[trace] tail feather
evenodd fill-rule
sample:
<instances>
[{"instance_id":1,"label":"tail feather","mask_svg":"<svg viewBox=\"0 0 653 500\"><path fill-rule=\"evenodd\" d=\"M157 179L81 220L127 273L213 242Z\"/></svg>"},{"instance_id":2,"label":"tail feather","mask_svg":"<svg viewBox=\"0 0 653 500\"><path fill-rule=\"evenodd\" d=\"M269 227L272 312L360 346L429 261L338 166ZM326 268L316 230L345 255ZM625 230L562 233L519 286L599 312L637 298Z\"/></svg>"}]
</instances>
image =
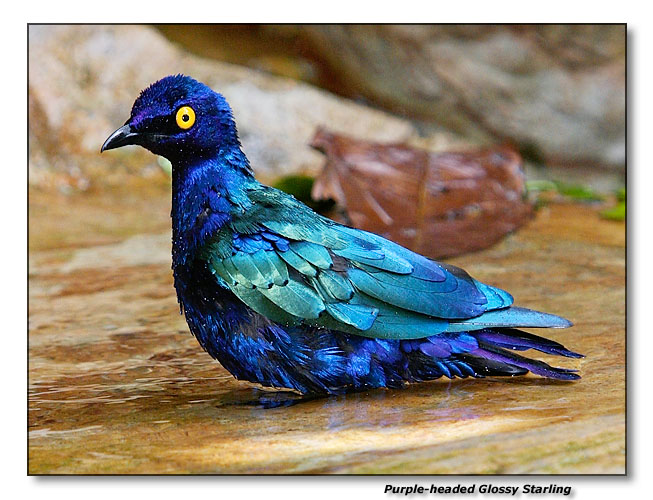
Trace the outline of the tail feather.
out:
<instances>
[{"instance_id":1,"label":"tail feather","mask_svg":"<svg viewBox=\"0 0 653 500\"><path fill-rule=\"evenodd\" d=\"M478 344L478 348L471 350L469 354L488 363L492 363L495 368L497 363L523 369L544 377L565 380L575 380L581 377L575 373L577 370L554 367L542 361L531 359L518 355L513 351L523 351L533 349L548 354L576 358L585 357L567 349L561 344L554 341L512 328L499 328L497 329L485 329L468 333L475 338Z\"/></svg>"},{"instance_id":2,"label":"tail feather","mask_svg":"<svg viewBox=\"0 0 653 500\"><path fill-rule=\"evenodd\" d=\"M489 358L489 357L476 356L471 354L464 354L456 356L462 361L472 368L474 377L481 378L488 376L516 376L528 374L528 369L522 368L518 366Z\"/></svg>"},{"instance_id":3,"label":"tail feather","mask_svg":"<svg viewBox=\"0 0 653 500\"><path fill-rule=\"evenodd\" d=\"M554 367L544 362L520 356L514 352L532 349L548 354L580 359L584 356L567 349L560 343L513 328L498 328L466 332L435 335L424 339L407 340L401 341L401 350L406 354L410 375L407 380L427 380L440 377L457 378L495 376L512 376L523 375L530 372L544 377L565 380L572 380L580 378L574 370Z\"/></svg>"},{"instance_id":4,"label":"tail feather","mask_svg":"<svg viewBox=\"0 0 653 500\"><path fill-rule=\"evenodd\" d=\"M534 349L547 354L564 356L574 358L583 358L583 355L567 349L561 344L546 338L535 335L513 328L507 328L503 329L486 329L474 332L473 336L478 340L495 346L513 350L524 351L530 349Z\"/></svg>"},{"instance_id":5,"label":"tail feather","mask_svg":"<svg viewBox=\"0 0 653 500\"><path fill-rule=\"evenodd\" d=\"M533 373L544 377L565 380L576 380L581 377L576 374L576 370L553 367L544 362L523 357L513 353L486 344L481 342L478 349L472 352L471 354L490 360L522 368Z\"/></svg>"},{"instance_id":6,"label":"tail feather","mask_svg":"<svg viewBox=\"0 0 653 500\"><path fill-rule=\"evenodd\" d=\"M548 354L582 359L583 355L567 349L560 343L513 328L497 328L474 331L467 333L477 341L477 347L462 353L458 353L454 356L469 365L474 371L476 376L509 376L522 375L530 371L534 374L549 378L564 380L575 380L581 377L575 373L577 370L554 367L542 361L531 359L518 355L513 351L524 351L532 349Z\"/></svg>"}]
</instances>

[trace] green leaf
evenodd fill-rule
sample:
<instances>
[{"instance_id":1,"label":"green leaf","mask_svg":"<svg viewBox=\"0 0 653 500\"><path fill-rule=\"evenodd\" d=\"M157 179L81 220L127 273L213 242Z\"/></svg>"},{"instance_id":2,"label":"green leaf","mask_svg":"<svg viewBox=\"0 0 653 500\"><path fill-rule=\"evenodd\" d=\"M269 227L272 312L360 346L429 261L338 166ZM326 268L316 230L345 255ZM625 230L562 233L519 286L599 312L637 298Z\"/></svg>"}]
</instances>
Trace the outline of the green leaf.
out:
<instances>
[{"instance_id":1,"label":"green leaf","mask_svg":"<svg viewBox=\"0 0 653 500\"><path fill-rule=\"evenodd\" d=\"M289 175L278 180L273 186L278 189L294 196L294 197L307 205L317 212L323 214L332 209L335 204L334 200L323 200L317 201L312 198L311 194L314 181L312 177L301 175Z\"/></svg>"},{"instance_id":2,"label":"green leaf","mask_svg":"<svg viewBox=\"0 0 653 500\"><path fill-rule=\"evenodd\" d=\"M600 212L600 216L605 219L619 221L625 220L626 212L626 205L625 201L619 201L617 205L608 209L604 210Z\"/></svg>"},{"instance_id":3,"label":"green leaf","mask_svg":"<svg viewBox=\"0 0 653 500\"><path fill-rule=\"evenodd\" d=\"M576 201L602 201L605 197L591 188L580 184L567 183L562 181L536 180L531 180L526 183L527 192L543 192L552 191Z\"/></svg>"},{"instance_id":4,"label":"green leaf","mask_svg":"<svg viewBox=\"0 0 653 500\"><path fill-rule=\"evenodd\" d=\"M600 201L604 199L604 196L587 186L576 184L567 183L559 181L554 181L558 192L563 195L578 201Z\"/></svg>"},{"instance_id":5,"label":"green leaf","mask_svg":"<svg viewBox=\"0 0 653 500\"><path fill-rule=\"evenodd\" d=\"M625 201L626 197L626 188L624 187L620 187L616 192L617 200L620 201Z\"/></svg>"}]
</instances>

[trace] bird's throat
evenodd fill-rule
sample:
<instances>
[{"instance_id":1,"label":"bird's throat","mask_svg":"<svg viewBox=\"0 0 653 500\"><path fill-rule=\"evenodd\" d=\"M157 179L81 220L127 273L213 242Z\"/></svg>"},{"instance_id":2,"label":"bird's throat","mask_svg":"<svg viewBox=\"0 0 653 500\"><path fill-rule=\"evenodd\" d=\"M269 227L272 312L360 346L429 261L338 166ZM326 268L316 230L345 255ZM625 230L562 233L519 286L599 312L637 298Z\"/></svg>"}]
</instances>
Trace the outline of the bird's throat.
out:
<instances>
[{"instance_id":1,"label":"bird's throat","mask_svg":"<svg viewBox=\"0 0 653 500\"><path fill-rule=\"evenodd\" d=\"M250 203L246 193L249 186L257 182L252 176L240 169L235 169L220 157L193 165L183 165L173 164L172 209L171 213L173 234L173 267L192 261L209 241L214 238L223 226L232 220L235 215L245 213Z\"/></svg>"}]
</instances>

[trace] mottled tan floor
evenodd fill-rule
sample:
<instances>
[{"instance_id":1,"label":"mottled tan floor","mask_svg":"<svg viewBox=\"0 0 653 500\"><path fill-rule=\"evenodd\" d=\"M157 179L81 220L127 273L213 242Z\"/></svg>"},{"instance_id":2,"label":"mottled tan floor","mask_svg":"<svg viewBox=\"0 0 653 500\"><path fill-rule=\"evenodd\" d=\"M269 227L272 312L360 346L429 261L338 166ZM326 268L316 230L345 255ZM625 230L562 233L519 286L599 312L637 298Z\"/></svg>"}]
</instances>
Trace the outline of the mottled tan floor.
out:
<instances>
[{"instance_id":1,"label":"mottled tan floor","mask_svg":"<svg viewBox=\"0 0 653 500\"><path fill-rule=\"evenodd\" d=\"M573 319L574 329L550 332L550 337L587 356L584 360L560 360L563 366L579 368L584 379L575 383L558 383L532 378L438 381L416 385L402 391L378 391L267 409L256 403L265 393L237 381L200 349L178 312L170 271L169 194L157 184L142 187L143 196L135 197L132 190L67 197L30 191L29 364L29 473L624 473L625 463L625 254L624 223L600 220L596 209L580 205L552 205L539 211L533 223L490 250L452 260L483 280L511 291L520 305L542 309Z\"/></svg>"}]
</instances>

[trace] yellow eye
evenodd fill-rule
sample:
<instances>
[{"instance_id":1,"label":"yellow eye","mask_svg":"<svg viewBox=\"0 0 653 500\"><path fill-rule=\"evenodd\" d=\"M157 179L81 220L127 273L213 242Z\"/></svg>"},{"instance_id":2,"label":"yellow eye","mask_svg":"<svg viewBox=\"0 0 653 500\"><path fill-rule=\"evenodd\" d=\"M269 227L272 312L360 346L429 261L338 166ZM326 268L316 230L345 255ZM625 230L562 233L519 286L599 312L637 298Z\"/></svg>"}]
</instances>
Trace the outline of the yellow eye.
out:
<instances>
[{"instance_id":1,"label":"yellow eye","mask_svg":"<svg viewBox=\"0 0 653 500\"><path fill-rule=\"evenodd\" d=\"M176 112L176 122L178 126L182 129L186 130L194 125L196 116L194 111L191 107L187 106L183 106Z\"/></svg>"}]
</instances>

